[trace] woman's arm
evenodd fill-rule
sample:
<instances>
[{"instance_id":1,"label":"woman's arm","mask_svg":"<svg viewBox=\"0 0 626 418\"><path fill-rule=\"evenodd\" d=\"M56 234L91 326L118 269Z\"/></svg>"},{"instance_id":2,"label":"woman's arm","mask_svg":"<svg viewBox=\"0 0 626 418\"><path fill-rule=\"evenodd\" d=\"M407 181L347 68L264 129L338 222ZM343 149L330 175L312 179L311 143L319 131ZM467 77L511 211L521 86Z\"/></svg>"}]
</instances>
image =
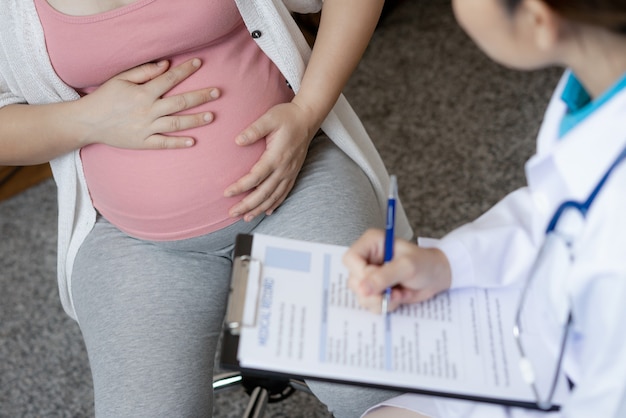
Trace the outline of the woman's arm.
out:
<instances>
[{"instance_id":1,"label":"woman's arm","mask_svg":"<svg viewBox=\"0 0 626 418\"><path fill-rule=\"evenodd\" d=\"M219 91L209 88L163 98L161 96L196 71L201 64L196 58L169 70L167 62L143 65L125 72L104 83L98 90L75 101L43 105L12 104L0 109L0 165L30 165L46 162L61 155L93 143L104 143L116 147L136 149L179 148L193 146L193 138L169 136L165 134L210 123L213 118L212 114L206 112L192 115L170 116L175 113L212 100L218 96Z\"/></svg>"},{"instance_id":2,"label":"woman's arm","mask_svg":"<svg viewBox=\"0 0 626 418\"><path fill-rule=\"evenodd\" d=\"M356 67L374 31L385 0L324 0L319 29L310 61L305 72L300 89L291 103L275 106L240 134L235 141L240 145L249 145L263 138L267 139L267 150L248 174L226 189L225 196L231 196L255 189L231 210L230 215L235 216L243 215L247 221L264 212L270 214L282 203L293 186L304 161L311 140L333 107L346 83Z\"/></svg>"},{"instance_id":3,"label":"woman's arm","mask_svg":"<svg viewBox=\"0 0 626 418\"><path fill-rule=\"evenodd\" d=\"M315 133L334 105L361 58L370 40L382 11L384 0L325 0L323 6L319 28L311 57L302 81L301 87L293 102L306 111Z\"/></svg>"}]
</instances>

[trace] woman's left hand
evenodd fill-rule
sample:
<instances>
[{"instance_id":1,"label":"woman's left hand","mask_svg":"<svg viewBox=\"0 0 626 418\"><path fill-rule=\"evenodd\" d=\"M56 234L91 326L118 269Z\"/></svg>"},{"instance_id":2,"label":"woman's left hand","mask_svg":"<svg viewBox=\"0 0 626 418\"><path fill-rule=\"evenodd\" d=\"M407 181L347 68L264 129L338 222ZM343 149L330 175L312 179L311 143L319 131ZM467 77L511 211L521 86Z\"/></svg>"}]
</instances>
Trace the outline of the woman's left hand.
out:
<instances>
[{"instance_id":1,"label":"woman's left hand","mask_svg":"<svg viewBox=\"0 0 626 418\"><path fill-rule=\"evenodd\" d=\"M226 188L224 195L230 197L253 190L250 194L230 209L229 214L234 217L243 216L244 221L249 221L264 212L269 215L284 201L294 185L306 157L309 145L319 126L311 127L309 117L306 110L295 103L291 102L277 105L273 107L240 134L236 139L237 145L248 146L266 137L266 149L257 163L251 168L250 172Z\"/></svg>"}]
</instances>

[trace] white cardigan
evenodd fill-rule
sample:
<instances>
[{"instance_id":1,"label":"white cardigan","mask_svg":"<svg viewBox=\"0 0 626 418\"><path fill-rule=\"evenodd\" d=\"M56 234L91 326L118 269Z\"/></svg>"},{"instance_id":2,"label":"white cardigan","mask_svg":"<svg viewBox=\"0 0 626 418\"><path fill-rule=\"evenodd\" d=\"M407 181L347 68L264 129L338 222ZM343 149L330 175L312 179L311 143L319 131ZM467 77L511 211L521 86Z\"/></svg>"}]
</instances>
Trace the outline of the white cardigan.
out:
<instances>
[{"instance_id":1,"label":"white cardigan","mask_svg":"<svg viewBox=\"0 0 626 418\"><path fill-rule=\"evenodd\" d=\"M52 67L47 53L43 31L34 4L33 0L0 0L0 103L0 107L16 103L45 104L78 99L77 93L59 79ZM246 25L251 32L257 30L261 32L261 36L256 40L259 46L277 66L297 93L310 53L310 49L290 14L290 10L305 13L319 11L322 4L322 0L235 0ZM58 236L58 280L61 302L69 316L76 319L71 292L72 268L77 251L95 223L96 213L91 201L86 184L78 150L50 161L58 189L59 213ZM376 191L381 208L385 208L389 176L379 155L360 121L344 97L342 95L321 127L333 141L365 171ZM397 216L398 235L405 238L412 237L412 229L400 204Z\"/></svg>"}]
</instances>

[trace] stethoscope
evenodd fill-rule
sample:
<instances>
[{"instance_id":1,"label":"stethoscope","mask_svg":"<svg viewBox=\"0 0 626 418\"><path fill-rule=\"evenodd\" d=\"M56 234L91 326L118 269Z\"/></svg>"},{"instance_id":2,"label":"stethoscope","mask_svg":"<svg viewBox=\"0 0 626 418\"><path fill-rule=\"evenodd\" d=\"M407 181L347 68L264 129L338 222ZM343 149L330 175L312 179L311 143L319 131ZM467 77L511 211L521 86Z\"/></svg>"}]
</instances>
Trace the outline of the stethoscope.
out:
<instances>
[{"instance_id":1,"label":"stethoscope","mask_svg":"<svg viewBox=\"0 0 626 418\"><path fill-rule=\"evenodd\" d=\"M513 332L520 354L520 366L524 380L531 386L539 408L546 410L552 409L553 403L553 398L559 379L559 375L570 328L573 321L571 300L569 296L566 304L557 311L556 317L558 322L563 328L554 376L547 397L542 397L538 388L535 370L524 348L521 336L523 332L522 321L522 311L532 283L540 276L548 280L556 274L564 274L574 261L573 245L576 240L583 232L585 220L591 206L611 175L619 164L626 158L626 146L596 185L586 200L582 202L570 200L561 203L550 220L545 232L545 238L521 294L520 300L516 314Z\"/></svg>"}]
</instances>

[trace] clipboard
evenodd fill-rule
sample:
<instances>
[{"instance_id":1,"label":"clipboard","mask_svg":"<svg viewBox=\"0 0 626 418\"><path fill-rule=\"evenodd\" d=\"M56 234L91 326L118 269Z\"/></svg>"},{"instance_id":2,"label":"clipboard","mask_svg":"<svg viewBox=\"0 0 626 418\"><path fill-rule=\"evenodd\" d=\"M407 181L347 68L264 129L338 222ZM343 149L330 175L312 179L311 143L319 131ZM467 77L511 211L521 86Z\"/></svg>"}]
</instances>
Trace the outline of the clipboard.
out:
<instances>
[{"instance_id":1,"label":"clipboard","mask_svg":"<svg viewBox=\"0 0 626 418\"><path fill-rule=\"evenodd\" d=\"M311 379L337 383L348 384L429 395L533 409L539 409L530 390L523 397L502 395L506 390L498 392L497 396L476 387L459 390L458 386L448 385L433 387L425 384L399 383L392 379L376 378L376 372L362 378L357 371L353 374L334 371L341 366L324 369L320 363L310 367L302 367L288 360L277 360L271 356L265 358L254 349L249 347L251 329L256 329L259 324L260 306L266 302L263 296L264 276L270 272L273 276L272 265L275 261L266 264L267 260L257 254L256 243L260 247L282 246L286 253L287 258L301 251L311 251L312 255L328 250L336 255L340 255L341 248L324 244L304 242L260 235L250 235L242 234L237 237L234 252L233 266L227 311L223 329L220 364L223 369L239 371L246 375L285 380L290 379L307 380ZM566 378L563 376L550 411L557 411L569 390ZM247 360L249 353L260 356L261 360L256 359L251 362ZM516 362L510 369L509 373L520 372ZM367 314L355 308L356 318ZM377 375L394 376L392 372L381 372ZM457 300L465 301L465 295L456 295ZM314 269L317 259L312 257L310 261ZM325 351L324 344L320 344L320 351ZM293 260L288 259L284 262L294 264ZM315 298L307 297L305 303ZM350 321L351 313L344 319ZM325 315L332 315L329 308Z\"/></svg>"}]
</instances>

